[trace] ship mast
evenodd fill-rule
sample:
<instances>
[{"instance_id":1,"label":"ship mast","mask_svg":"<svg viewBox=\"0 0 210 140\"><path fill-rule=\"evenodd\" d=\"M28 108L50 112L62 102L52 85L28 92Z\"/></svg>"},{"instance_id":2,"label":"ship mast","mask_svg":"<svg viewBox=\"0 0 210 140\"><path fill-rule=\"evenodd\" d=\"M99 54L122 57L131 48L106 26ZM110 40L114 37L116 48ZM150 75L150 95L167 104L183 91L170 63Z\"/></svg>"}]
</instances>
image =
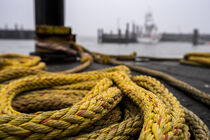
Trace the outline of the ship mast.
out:
<instances>
[{"instance_id":1,"label":"ship mast","mask_svg":"<svg viewBox=\"0 0 210 140\"><path fill-rule=\"evenodd\" d=\"M154 22L153 16L151 12L147 12L149 13L146 13L145 18L145 24L144 22L145 30L145 35L150 36L155 29L157 28Z\"/></svg>"}]
</instances>

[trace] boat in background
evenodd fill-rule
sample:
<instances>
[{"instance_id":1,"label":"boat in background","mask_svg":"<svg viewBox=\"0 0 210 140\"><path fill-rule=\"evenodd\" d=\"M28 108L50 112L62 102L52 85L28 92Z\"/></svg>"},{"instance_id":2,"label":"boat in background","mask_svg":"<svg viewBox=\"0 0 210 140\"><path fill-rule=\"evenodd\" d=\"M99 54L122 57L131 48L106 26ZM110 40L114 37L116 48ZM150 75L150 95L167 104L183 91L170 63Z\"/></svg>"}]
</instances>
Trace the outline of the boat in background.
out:
<instances>
[{"instance_id":1,"label":"boat in background","mask_svg":"<svg viewBox=\"0 0 210 140\"><path fill-rule=\"evenodd\" d=\"M149 13L146 13L145 17L145 21L141 34L138 35L138 39L137 37L139 43L153 44L158 43L161 38L161 34L158 33L158 28L154 22L153 16L151 12L147 12Z\"/></svg>"}]
</instances>

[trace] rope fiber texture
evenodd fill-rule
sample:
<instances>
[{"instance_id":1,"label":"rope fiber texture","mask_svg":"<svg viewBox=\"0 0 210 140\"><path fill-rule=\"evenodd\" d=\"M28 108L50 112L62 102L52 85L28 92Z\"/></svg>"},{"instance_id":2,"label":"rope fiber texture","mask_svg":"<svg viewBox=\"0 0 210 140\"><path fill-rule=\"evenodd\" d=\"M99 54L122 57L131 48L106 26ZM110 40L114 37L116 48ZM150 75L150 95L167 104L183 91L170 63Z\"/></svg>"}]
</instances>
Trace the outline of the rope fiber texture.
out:
<instances>
[{"instance_id":1,"label":"rope fiber texture","mask_svg":"<svg viewBox=\"0 0 210 140\"><path fill-rule=\"evenodd\" d=\"M55 73L46 72L41 70L42 68L34 66L39 64L39 62L29 65L27 64L31 58L25 57L23 62L19 62L19 58L13 59L8 58L4 63L2 60L2 69L0 72L1 92L0 101L0 139L67 139L102 139L106 140L129 139L155 139L159 140L178 139L188 139L192 136L197 139L209 139L209 131L205 124L194 114L183 107L175 97L157 80L151 77L142 75L133 77L130 73L130 70L125 66L118 66L106 69L75 74Z\"/></svg>"}]
</instances>

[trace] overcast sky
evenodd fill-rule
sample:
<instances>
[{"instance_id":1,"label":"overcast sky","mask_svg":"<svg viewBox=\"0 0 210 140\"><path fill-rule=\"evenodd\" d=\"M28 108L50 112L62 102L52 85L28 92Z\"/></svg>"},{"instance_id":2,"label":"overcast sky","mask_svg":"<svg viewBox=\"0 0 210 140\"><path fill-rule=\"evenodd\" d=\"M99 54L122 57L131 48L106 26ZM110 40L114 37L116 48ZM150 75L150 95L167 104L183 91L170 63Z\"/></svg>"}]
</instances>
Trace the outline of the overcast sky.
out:
<instances>
[{"instance_id":1,"label":"overcast sky","mask_svg":"<svg viewBox=\"0 0 210 140\"><path fill-rule=\"evenodd\" d=\"M197 28L203 33L210 33L210 0L65 0L65 25L73 28L74 33L81 35L97 35L97 28L104 28L104 30L108 32L111 30L115 31L118 25L124 29L126 22L135 22L136 24L143 25L145 13L152 10L155 22L158 27L160 32L178 32L187 33L192 32L193 28ZM4 28L6 23L10 28L14 28L14 24L23 25L25 29L34 29L34 13L33 0L0 0L0 28Z\"/></svg>"}]
</instances>

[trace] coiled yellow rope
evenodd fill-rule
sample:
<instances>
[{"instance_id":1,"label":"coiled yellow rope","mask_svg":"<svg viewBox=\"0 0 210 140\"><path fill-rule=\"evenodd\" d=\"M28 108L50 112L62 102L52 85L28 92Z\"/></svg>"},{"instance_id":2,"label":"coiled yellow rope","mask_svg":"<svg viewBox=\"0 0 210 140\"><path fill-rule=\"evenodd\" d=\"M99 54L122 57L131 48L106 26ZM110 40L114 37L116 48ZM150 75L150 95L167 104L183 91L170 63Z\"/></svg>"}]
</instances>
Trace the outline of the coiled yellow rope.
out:
<instances>
[{"instance_id":1,"label":"coiled yellow rope","mask_svg":"<svg viewBox=\"0 0 210 140\"><path fill-rule=\"evenodd\" d=\"M1 70L10 68L19 67L30 67L34 69L45 69L46 67L45 68L45 63L40 62L40 58L35 56L26 56L18 54L3 54L1 55L0 56L0 66Z\"/></svg>"},{"instance_id":2,"label":"coiled yellow rope","mask_svg":"<svg viewBox=\"0 0 210 140\"><path fill-rule=\"evenodd\" d=\"M191 52L193 53L188 53L184 55L184 58L180 60L180 63L185 64L199 66L210 67L210 53L202 52Z\"/></svg>"},{"instance_id":3,"label":"coiled yellow rope","mask_svg":"<svg viewBox=\"0 0 210 140\"><path fill-rule=\"evenodd\" d=\"M136 137L140 139L190 139L189 128L195 130L200 130L193 133L195 138L209 138L208 129L204 123L197 128L192 126L193 122L186 118L188 116L193 117L192 112L185 115L187 111L183 108L174 96L158 81L153 78L146 76L138 76L132 77L128 68L124 66L119 66L103 70L73 74L51 73L42 71L36 67L28 67L29 65L18 67L7 67L5 62L0 73L1 90L0 103L0 139L54 139L58 138L75 139L136 139ZM39 112L31 114L25 114L24 112L31 108L34 104L38 110L32 109L27 112L42 110L47 112ZM199 118L195 118L194 122L202 122ZM186 124L186 120L191 123ZM120 110L124 110L121 114Z\"/></svg>"}]
</instances>

